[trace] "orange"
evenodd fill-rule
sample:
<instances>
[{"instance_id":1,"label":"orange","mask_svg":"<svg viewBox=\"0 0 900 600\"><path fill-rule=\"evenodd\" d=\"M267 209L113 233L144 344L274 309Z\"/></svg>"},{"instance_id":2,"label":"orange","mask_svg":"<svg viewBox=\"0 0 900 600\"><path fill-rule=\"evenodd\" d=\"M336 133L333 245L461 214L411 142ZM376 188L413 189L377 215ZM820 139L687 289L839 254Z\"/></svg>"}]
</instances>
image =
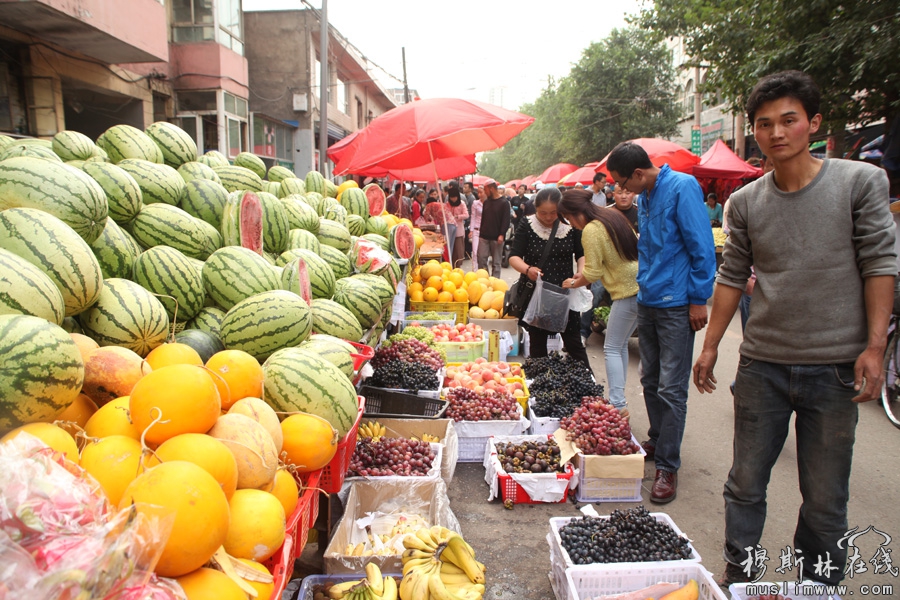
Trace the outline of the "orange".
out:
<instances>
[{"instance_id":1,"label":"orange","mask_svg":"<svg viewBox=\"0 0 900 600\"><path fill-rule=\"evenodd\" d=\"M419 302L424 301L424 292L422 291L413 291L410 295L410 300L413 302ZM431 289L433 288L428 288Z\"/></svg>"},{"instance_id":2,"label":"orange","mask_svg":"<svg viewBox=\"0 0 900 600\"><path fill-rule=\"evenodd\" d=\"M452 271L449 277L449 280L454 283L457 288L461 286L464 282L464 278L463 274L457 269Z\"/></svg>"},{"instance_id":3,"label":"orange","mask_svg":"<svg viewBox=\"0 0 900 600\"><path fill-rule=\"evenodd\" d=\"M294 464L299 472L305 473L326 467L337 452L338 433L328 421L316 415L301 412L293 414L284 419L281 424L284 439L282 451L288 453L284 461L288 464Z\"/></svg>"},{"instance_id":4,"label":"orange","mask_svg":"<svg viewBox=\"0 0 900 600\"><path fill-rule=\"evenodd\" d=\"M457 289L454 293L454 302L467 302L468 304L469 299L468 292L464 289Z\"/></svg>"},{"instance_id":5,"label":"orange","mask_svg":"<svg viewBox=\"0 0 900 600\"><path fill-rule=\"evenodd\" d=\"M438 301L439 293L437 289L429 287L424 290L423 295L424 301L429 302L434 302Z\"/></svg>"},{"instance_id":6,"label":"orange","mask_svg":"<svg viewBox=\"0 0 900 600\"><path fill-rule=\"evenodd\" d=\"M213 372L211 376L219 390L223 410L227 410L238 400L248 397L262 397L263 370L256 358L249 354L240 350L225 350L215 354L206 362L206 367Z\"/></svg>"},{"instance_id":7,"label":"orange","mask_svg":"<svg viewBox=\"0 0 900 600\"><path fill-rule=\"evenodd\" d=\"M438 294L437 301L444 303L449 302L453 302L453 294L447 291L443 291Z\"/></svg>"},{"instance_id":8,"label":"orange","mask_svg":"<svg viewBox=\"0 0 900 600\"><path fill-rule=\"evenodd\" d=\"M175 364L188 364L198 366L203 366L203 361L196 350L186 344L180 343L166 343L157 347L148 354L145 358L146 362L155 370L167 366Z\"/></svg>"},{"instance_id":9,"label":"orange","mask_svg":"<svg viewBox=\"0 0 900 600\"><path fill-rule=\"evenodd\" d=\"M452 293L456 291L457 287L452 280L447 280L443 282L442 291Z\"/></svg>"},{"instance_id":10,"label":"orange","mask_svg":"<svg viewBox=\"0 0 900 600\"><path fill-rule=\"evenodd\" d=\"M409 286L408 291L411 296L413 292L418 291L420 292L423 291L424 287L420 282L414 282Z\"/></svg>"},{"instance_id":11,"label":"orange","mask_svg":"<svg viewBox=\"0 0 900 600\"><path fill-rule=\"evenodd\" d=\"M452 271L453 267L449 262L445 261L444 261L440 263L440 264L442 268L448 271Z\"/></svg>"},{"instance_id":12,"label":"orange","mask_svg":"<svg viewBox=\"0 0 900 600\"><path fill-rule=\"evenodd\" d=\"M425 287L428 288L432 288L440 291L443 285L443 281L442 277L436 275L428 278Z\"/></svg>"},{"instance_id":13,"label":"orange","mask_svg":"<svg viewBox=\"0 0 900 600\"><path fill-rule=\"evenodd\" d=\"M412 277L413 282L414 282L418 283L422 281L422 276L420 272L420 269L416 268L413 272Z\"/></svg>"}]
</instances>

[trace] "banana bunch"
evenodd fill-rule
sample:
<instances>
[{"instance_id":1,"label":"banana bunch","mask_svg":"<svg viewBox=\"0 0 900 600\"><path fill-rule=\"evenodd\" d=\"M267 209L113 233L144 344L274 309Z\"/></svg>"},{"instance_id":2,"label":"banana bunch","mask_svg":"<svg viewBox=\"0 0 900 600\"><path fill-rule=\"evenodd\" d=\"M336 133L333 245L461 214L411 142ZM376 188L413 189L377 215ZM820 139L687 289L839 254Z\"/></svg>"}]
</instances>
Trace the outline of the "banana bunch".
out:
<instances>
[{"instance_id":1,"label":"banana bunch","mask_svg":"<svg viewBox=\"0 0 900 600\"><path fill-rule=\"evenodd\" d=\"M410 439L413 440L420 440L425 442L434 443L440 443L440 437L427 433L423 433L421 437L411 436Z\"/></svg>"},{"instance_id":2,"label":"banana bunch","mask_svg":"<svg viewBox=\"0 0 900 600\"><path fill-rule=\"evenodd\" d=\"M423 527L428 527L428 525L424 518L415 514L409 515L400 515L390 531L389 537L392 538L398 535L403 535L409 533L413 533L417 530Z\"/></svg>"},{"instance_id":3,"label":"banana bunch","mask_svg":"<svg viewBox=\"0 0 900 600\"><path fill-rule=\"evenodd\" d=\"M369 421L360 425L358 429L357 441L360 441L364 438L372 438L372 442L378 442L382 437L386 436L387 432L386 427L377 421Z\"/></svg>"},{"instance_id":4,"label":"banana bunch","mask_svg":"<svg viewBox=\"0 0 900 600\"><path fill-rule=\"evenodd\" d=\"M403 577L399 588L401 600L481 600L485 591L485 567L475 559L474 550L459 534L440 526L418 529L415 534L407 534L403 541L405 550L402 556L403 568Z\"/></svg>"},{"instance_id":5,"label":"banana bunch","mask_svg":"<svg viewBox=\"0 0 900 600\"><path fill-rule=\"evenodd\" d=\"M344 552L344 556L378 556L395 555L398 553L393 546L387 545L383 545L376 550L371 536L369 542L361 542L357 544L348 543ZM384 544L389 538L385 539L385 536L379 536L379 540Z\"/></svg>"},{"instance_id":6,"label":"banana bunch","mask_svg":"<svg viewBox=\"0 0 900 600\"><path fill-rule=\"evenodd\" d=\"M360 580L354 580L335 585L327 590L328 597L334 600L398 600L398 590L396 582L392 576L383 577L379 567L373 562L368 562L365 567L366 577Z\"/></svg>"}]
</instances>

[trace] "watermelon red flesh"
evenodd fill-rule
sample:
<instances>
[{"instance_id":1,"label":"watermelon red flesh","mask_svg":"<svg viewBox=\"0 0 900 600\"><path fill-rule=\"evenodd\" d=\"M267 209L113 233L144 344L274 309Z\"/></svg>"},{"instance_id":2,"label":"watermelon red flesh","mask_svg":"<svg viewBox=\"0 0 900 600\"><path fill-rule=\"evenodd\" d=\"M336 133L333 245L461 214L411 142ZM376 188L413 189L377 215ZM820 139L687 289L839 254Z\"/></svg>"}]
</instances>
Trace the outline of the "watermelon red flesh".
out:
<instances>
[{"instance_id":1,"label":"watermelon red flesh","mask_svg":"<svg viewBox=\"0 0 900 600\"><path fill-rule=\"evenodd\" d=\"M412 231L409 227L403 226L397 226L393 232L392 239L392 248L395 255L403 259L411 259L416 250L415 239Z\"/></svg>"},{"instance_id":2,"label":"watermelon red flesh","mask_svg":"<svg viewBox=\"0 0 900 600\"><path fill-rule=\"evenodd\" d=\"M257 195L251 192L246 192L241 201L241 209L240 216L241 228L240 232L241 238L241 246L251 250L261 255L263 254L263 225L262 221L263 217L261 201Z\"/></svg>"},{"instance_id":3,"label":"watermelon red flesh","mask_svg":"<svg viewBox=\"0 0 900 600\"><path fill-rule=\"evenodd\" d=\"M354 264L354 268L357 272L366 273L380 274L388 267L392 257L385 251L375 243L360 237L355 243L351 254Z\"/></svg>"},{"instance_id":4,"label":"watermelon red flesh","mask_svg":"<svg viewBox=\"0 0 900 600\"><path fill-rule=\"evenodd\" d=\"M366 194L369 205L369 212L370 216L377 216L382 214L385 210L386 196L384 192L380 186L374 183L366 186L363 190Z\"/></svg>"},{"instance_id":5,"label":"watermelon red flesh","mask_svg":"<svg viewBox=\"0 0 900 600\"><path fill-rule=\"evenodd\" d=\"M306 262L302 257L297 259L298 281L301 296L308 306L311 306L312 302L312 297L310 280Z\"/></svg>"}]
</instances>

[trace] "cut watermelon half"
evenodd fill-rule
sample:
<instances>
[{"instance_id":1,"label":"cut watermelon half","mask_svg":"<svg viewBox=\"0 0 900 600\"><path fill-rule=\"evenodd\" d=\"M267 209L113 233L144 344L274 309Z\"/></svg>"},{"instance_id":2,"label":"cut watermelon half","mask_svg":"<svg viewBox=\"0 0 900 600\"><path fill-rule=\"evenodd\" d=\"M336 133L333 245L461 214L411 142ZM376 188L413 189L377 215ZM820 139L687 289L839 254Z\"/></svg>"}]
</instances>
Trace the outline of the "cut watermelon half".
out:
<instances>
[{"instance_id":1,"label":"cut watermelon half","mask_svg":"<svg viewBox=\"0 0 900 600\"><path fill-rule=\"evenodd\" d=\"M375 243L364 238L360 238L355 241L350 253L354 268L359 273L366 273L378 275L382 274L389 266L392 259L389 253Z\"/></svg>"},{"instance_id":2,"label":"cut watermelon half","mask_svg":"<svg viewBox=\"0 0 900 600\"><path fill-rule=\"evenodd\" d=\"M390 232L390 246L395 256L404 259L411 259L415 253L416 247L414 234L411 228L403 222L394 226Z\"/></svg>"},{"instance_id":3,"label":"cut watermelon half","mask_svg":"<svg viewBox=\"0 0 900 600\"><path fill-rule=\"evenodd\" d=\"M385 211L386 197L385 193L383 190L378 184L372 183L363 188L367 198L369 206L369 212L370 216L379 216Z\"/></svg>"},{"instance_id":4,"label":"cut watermelon half","mask_svg":"<svg viewBox=\"0 0 900 600\"><path fill-rule=\"evenodd\" d=\"M305 301L308 306L312 306L312 297L310 279L307 265L304 259L301 257L297 259L298 282L300 291L301 298Z\"/></svg>"},{"instance_id":5,"label":"cut watermelon half","mask_svg":"<svg viewBox=\"0 0 900 600\"><path fill-rule=\"evenodd\" d=\"M249 249L261 255L263 254L263 211L261 201L257 195L248 191L241 197L240 214L240 242L242 247Z\"/></svg>"}]
</instances>

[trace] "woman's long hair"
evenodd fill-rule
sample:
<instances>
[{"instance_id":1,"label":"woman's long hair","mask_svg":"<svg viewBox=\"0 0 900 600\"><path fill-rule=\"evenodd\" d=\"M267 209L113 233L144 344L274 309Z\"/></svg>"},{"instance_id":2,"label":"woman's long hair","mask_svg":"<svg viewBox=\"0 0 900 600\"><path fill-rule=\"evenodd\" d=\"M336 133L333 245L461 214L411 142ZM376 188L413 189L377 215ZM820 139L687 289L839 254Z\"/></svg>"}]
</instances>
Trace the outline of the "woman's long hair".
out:
<instances>
[{"instance_id":1,"label":"woman's long hair","mask_svg":"<svg viewBox=\"0 0 900 600\"><path fill-rule=\"evenodd\" d=\"M618 253L624 260L633 261L638 260L637 239L634 230L626 217L618 209L601 207L593 203L591 192L581 189L573 189L564 192L558 206L558 213L565 218L572 216L582 216L586 224L597 219L604 226Z\"/></svg>"}]
</instances>

